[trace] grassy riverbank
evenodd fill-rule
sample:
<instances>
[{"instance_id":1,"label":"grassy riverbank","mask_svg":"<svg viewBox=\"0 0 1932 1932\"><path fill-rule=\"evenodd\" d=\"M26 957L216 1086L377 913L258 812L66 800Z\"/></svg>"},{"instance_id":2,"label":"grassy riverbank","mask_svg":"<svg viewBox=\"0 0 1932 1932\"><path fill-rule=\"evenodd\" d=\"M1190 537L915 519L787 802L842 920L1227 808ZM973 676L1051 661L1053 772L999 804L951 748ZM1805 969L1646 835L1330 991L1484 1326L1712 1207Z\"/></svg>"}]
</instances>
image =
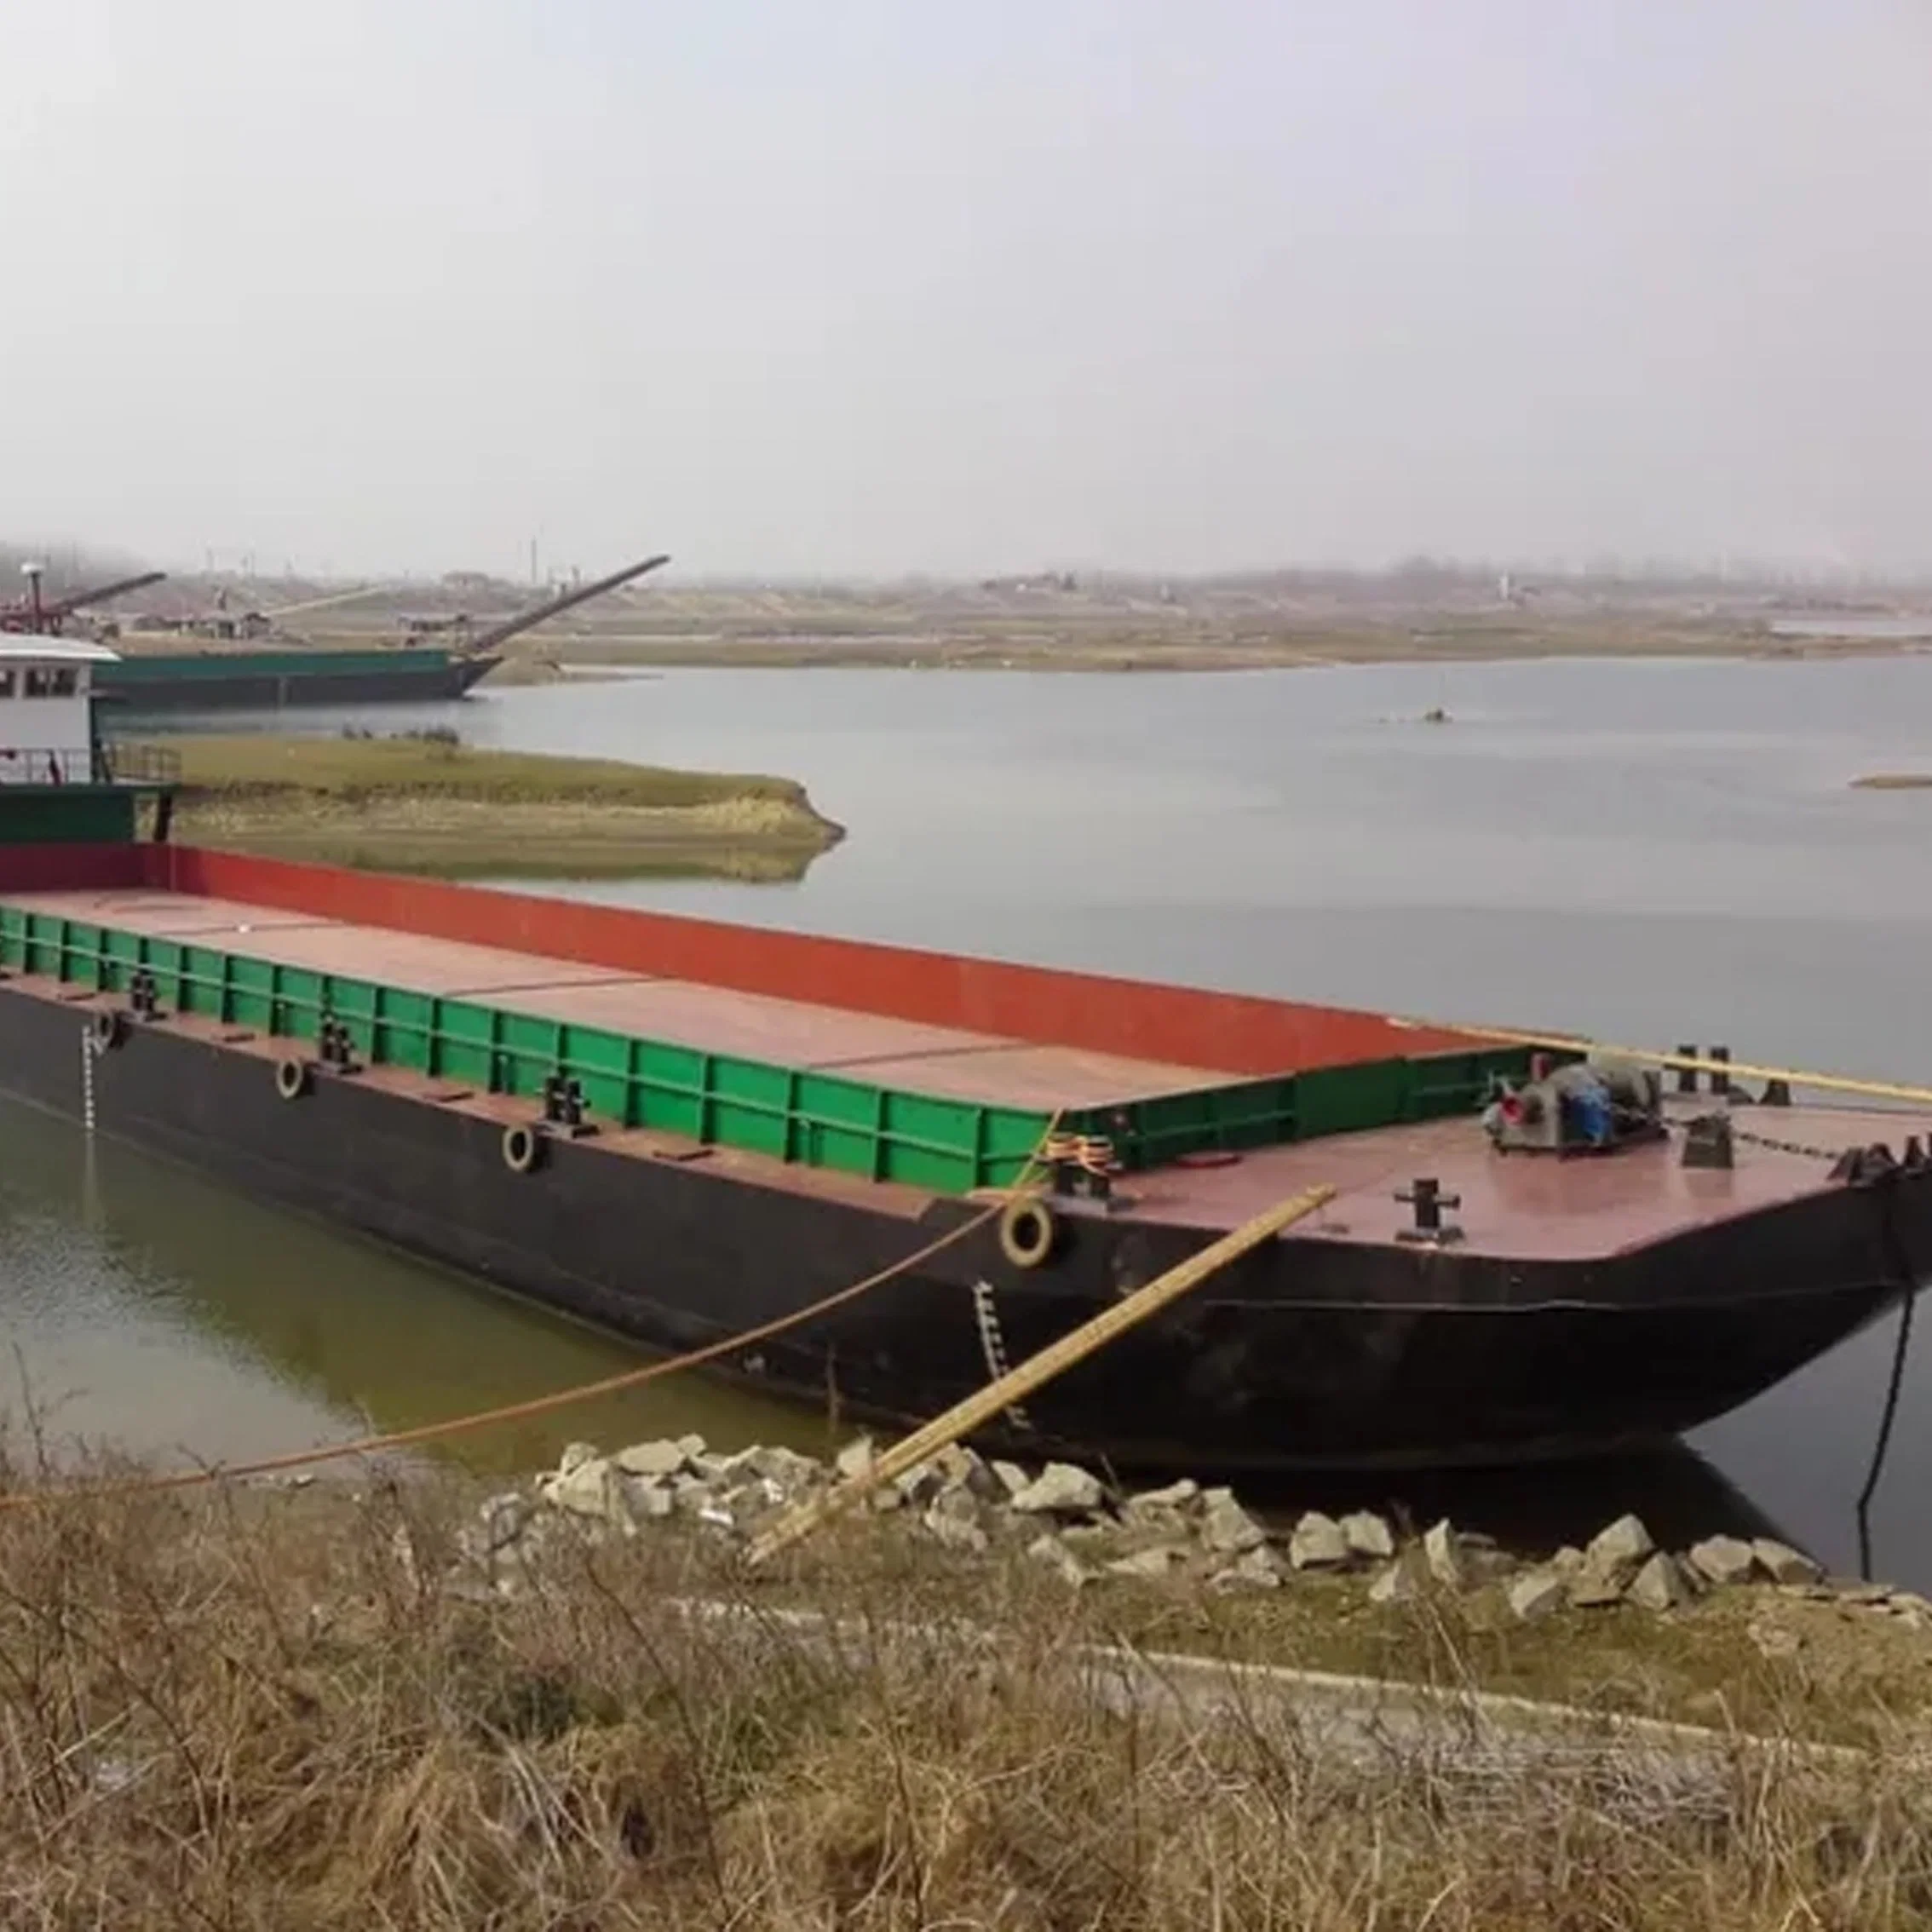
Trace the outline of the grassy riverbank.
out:
<instances>
[{"instance_id":1,"label":"grassy riverbank","mask_svg":"<svg viewBox=\"0 0 1932 1932\"><path fill-rule=\"evenodd\" d=\"M1790 638L1737 624L1608 623L1448 623L1432 628L1313 624L1244 632L1208 627L990 625L961 632L880 630L871 634L816 637L747 627L736 635L687 635L589 629L568 640L519 641L509 647L491 684L557 682L566 662L578 681L601 667L613 674L653 668L999 670L1075 673L1199 672L1389 664L1480 664L1550 658L1786 658L1860 656L1913 649L1917 641Z\"/></svg>"},{"instance_id":2,"label":"grassy riverbank","mask_svg":"<svg viewBox=\"0 0 1932 1932\"><path fill-rule=\"evenodd\" d=\"M566 676L677 667L1014 670L1097 673L1229 670L1371 664L1453 664L1551 658L1828 658L1924 651L1925 636L1781 630L1774 605L1752 596L1561 595L1513 607L1482 595L1366 598L1200 585L1180 587L1172 600L1123 587L1018 594L960 586L730 589L661 584L634 598L619 593L513 640L490 684L550 682ZM385 633L381 608L349 607L328 615L316 643L366 647ZM1849 612L1844 620L1852 633L1868 613Z\"/></svg>"},{"instance_id":3,"label":"grassy riverbank","mask_svg":"<svg viewBox=\"0 0 1932 1932\"><path fill-rule=\"evenodd\" d=\"M606 877L682 871L756 879L796 877L842 834L814 809L802 787L789 779L707 773L476 749L429 736L332 738L213 736L170 739L183 762L175 834L181 841L276 856L446 876Z\"/></svg>"},{"instance_id":4,"label":"grassy riverbank","mask_svg":"<svg viewBox=\"0 0 1932 1932\"><path fill-rule=\"evenodd\" d=\"M127 1495L0 1512L0 1884L13 1925L498 1928L745 1927L1278 1928L1427 1923L1451 1931L1606 1923L1697 1932L1814 1923L1847 1929L1917 1923L1932 1906L1932 1801L1907 1751L1925 1698L1889 1711L1904 1672L1846 1689L1741 1648L1697 1607L1675 1619L1552 1619L1509 1640L1546 1651L1537 1688L1664 1683L1659 1655L1697 1653L1727 1697L1773 1686L1751 1714L1798 1734L1852 1705L1887 1751L1860 1765L1607 1757L1584 1741L1524 1762L1440 1734L1343 1752L1262 1686L1112 1710L1081 1675L1083 1644L1251 1654L1256 1645L1300 1665L1369 1661L1455 1689L1491 1679L1498 1659L1453 1603L1433 1596L1377 1608L1343 1656L1320 1635L1360 1619L1343 1581L1298 1578L1262 1601L1155 1582L1074 1589L1017 1553L959 1558L870 1513L755 1573L698 1523L615 1539L559 1533L507 1594L475 1582L460 1547L478 1528L475 1492L441 1481ZM849 1638L830 1646L789 1614L807 1608L850 1618Z\"/></svg>"},{"instance_id":5,"label":"grassy riverbank","mask_svg":"<svg viewBox=\"0 0 1932 1932\"><path fill-rule=\"evenodd\" d=\"M615 613L589 618L567 637L533 633L512 643L490 682L553 682L568 664L577 674L687 667L992 670L1092 673L1222 671L1390 664L1454 665L1549 658L1826 658L1923 652L1923 638L1784 635L1739 613L1419 612L1399 619L1260 612L1056 607L1023 616L918 606L857 607L807 616L796 609L693 608L681 616L660 592L647 623Z\"/></svg>"}]
</instances>

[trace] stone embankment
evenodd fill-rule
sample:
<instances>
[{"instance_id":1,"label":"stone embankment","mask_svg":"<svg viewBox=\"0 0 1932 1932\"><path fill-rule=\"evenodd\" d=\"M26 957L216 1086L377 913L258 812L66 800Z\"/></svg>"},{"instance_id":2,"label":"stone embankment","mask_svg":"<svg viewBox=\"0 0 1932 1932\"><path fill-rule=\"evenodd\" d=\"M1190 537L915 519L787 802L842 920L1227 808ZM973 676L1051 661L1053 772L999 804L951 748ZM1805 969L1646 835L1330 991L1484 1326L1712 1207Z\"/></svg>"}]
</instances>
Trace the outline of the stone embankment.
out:
<instances>
[{"instance_id":1,"label":"stone embankment","mask_svg":"<svg viewBox=\"0 0 1932 1932\"><path fill-rule=\"evenodd\" d=\"M1308 1511L1291 1524L1264 1523L1229 1490L1182 1480L1159 1488L1118 1492L1085 1469L1058 1461L1032 1470L956 1446L870 1492L858 1506L957 1554L1018 1550L1075 1587L1103 1586L1113 1579L1191 1581L1221 1591L1278 1590L1300 1573L1356 1574L1372 1604L1400 1603L1430 1590L1483 1598L1499 1619L1520 1622L1620 1605L1670 1613L1716 1590L1771 1585L1899 1618L1912 1628L1932 1628L1932 1602L1911 1592L1830 1579L1810 1557L1778 1541L1712 1536L1679 1553L1659 1548L1638 1517L1624 1515L1584 1545L1528 1562L1443 1519L1415 1536L1367 1510L1335 1516ZM677 1524L732 1544L744 1544L799 1504L867 1470L874 1452L865 1438L848 1444L831 1465L781 1446L714 1454L699 1436L641 1443L607 1456L587 1444L571 1445L555 1472L488 1500L468 1539L467 1555L495 1588L514 1590L517 1570L568 1531L630 1536ZM1776 1648L1782 1633L1767 1626L1760 1647Z\"/></svg>"}]
</instances>

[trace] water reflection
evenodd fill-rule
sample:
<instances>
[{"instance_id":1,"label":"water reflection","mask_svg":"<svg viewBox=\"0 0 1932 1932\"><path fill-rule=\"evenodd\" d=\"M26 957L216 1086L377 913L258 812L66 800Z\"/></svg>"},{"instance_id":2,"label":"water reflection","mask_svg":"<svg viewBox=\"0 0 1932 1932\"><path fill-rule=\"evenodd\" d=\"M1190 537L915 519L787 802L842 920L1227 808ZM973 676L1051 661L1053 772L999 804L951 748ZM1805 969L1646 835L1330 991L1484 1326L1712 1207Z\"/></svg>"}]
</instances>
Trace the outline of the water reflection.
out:
<instances>
[{"instance_id":1,"label":"water reflection","mask_svg":"<svg viewBox=\"0 0 1932 1932\"><path fill-rule=\"evenodd\" d=\"M0 1390L16 1431L33 1411L58 1457L92 1443L147 1452L164 1463L228 1461L434 1422L591 1381L639 1363L636 1351L607 1337L381 1246L258 1204L187 1171L10 1102L0 1104L0 1277L9 1283L14 1360ZM566 1441L580 1437L611 1444L694 1429L725 1448L763 1440L822 1452L826 1424L806 1412L681 1377L535 1418L449 1439L434 1452L483 1469L528 1471L553 1460Z\"/></svg>"},{"instance_id":2,"label":"water reflection","mask_svg":"<svg viewBox=\"0 0 1932 1932\"><path fill-rule=\"evenodd\" d=\"M1490 1535L1504 1549L1527 1555L1547 1555L1567 1544L1581 1547L1605 1526L1628 1511L1640 1516L1660 1545L1678 1550L1716 1533L1791 1541L1791 1532L1707 1460L1688 1446L1678 1446L1649 1453L1515 1469L1435 1474L1273 1480L1243 1487L1273 1519L1290 1520L1305 1508L1334 1514L1354 1509L1372 1509L1421 1531L1445 1516L1462 1530Z\"/></svg>"}]
</instances>

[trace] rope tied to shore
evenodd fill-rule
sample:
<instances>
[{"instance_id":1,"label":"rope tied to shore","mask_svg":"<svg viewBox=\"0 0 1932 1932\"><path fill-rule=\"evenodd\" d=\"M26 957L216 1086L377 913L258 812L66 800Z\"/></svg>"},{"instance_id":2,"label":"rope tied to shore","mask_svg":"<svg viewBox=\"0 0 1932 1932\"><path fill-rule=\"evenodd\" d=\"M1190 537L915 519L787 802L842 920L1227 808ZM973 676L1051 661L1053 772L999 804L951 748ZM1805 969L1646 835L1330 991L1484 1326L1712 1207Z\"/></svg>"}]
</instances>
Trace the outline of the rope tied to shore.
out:
<instances>
[{"instance_id":1,"label":"rope tied to shore","mask_svg":"<svg viewBox=\"0 0 1932 1932\"><path fill-rule=\"evenodd\" d=\"M440 1421L261 1458L116 1482L44 1487L0 1493L0 1509L34 1507L54 1502L181 1490L246 1479L409 1447L478 1429L543 1415L603 1395L625 1392L697 1367L799 1327L862 1297L957 1245L997 1220L1014 1199L1034 1189L1047 1146L1058 1133L1063 1110L1057 1110L1011 1185L996 1199L958 1225L892 1263L799 1309L686 1353L561 1390Z\"/></svg>"}]
</instances>

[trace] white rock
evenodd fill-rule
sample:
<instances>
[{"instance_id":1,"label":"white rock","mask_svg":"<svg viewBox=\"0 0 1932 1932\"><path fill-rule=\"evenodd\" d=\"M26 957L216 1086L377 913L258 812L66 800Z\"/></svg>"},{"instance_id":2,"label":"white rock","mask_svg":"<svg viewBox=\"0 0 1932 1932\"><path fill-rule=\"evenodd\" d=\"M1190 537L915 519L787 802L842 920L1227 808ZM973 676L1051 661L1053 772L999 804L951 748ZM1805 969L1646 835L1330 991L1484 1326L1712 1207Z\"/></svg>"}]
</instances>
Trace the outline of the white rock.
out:
<instances>
[{"instance_id":1,"label":"white rock","mask_svg":"<svg viewBox=\"0 0 1932 1932\"><path fill-rule=\"evenodd\" d=\"M934 1539L948 1549L971 1553L985 1552L990 1545L986 1533L971 1515L963 1515L945 1507L952 1495L964 1492L948 1492L939 1497L921 1518L924 1527Z\"/></svg>"},{"instance_id":2,"label":"white rock","mask_svg":"<svg viewBox=\"0 0 1932 1932\"><path fill-rule=\"evenodd\" d=\"M584 1463L601 1458L601 1453L595 1446L580 1441L574 1441L566 1446L560 1458L556 1473L559 1477L566 1477Z\"/></svg>"},{"instance_id":3,"label":"white rock","mask_svg":"<svg viewBox=\"0 0 1932 1932\"><path fill-rule=\"evenodd\" d=\"M1509 1583L1505 1593L1510 1612L1519 1621L1533 1623L1561 1608L1567 1595L1567 1579L1553 1569L1543 1568L1521 1573Z\"/></svg>"},{"instance_id":4,"label":"white rock","mask_svg":"<svg viewBox=\"0 0 1932 1932\"><path fill-rule=\"evenodd\" d=\"M687 1472L672 1478L670 1485L676 1509L681 1513L694 1514L711 1495L711 1486L705 1479Z\"/></svg>"},{"instance_id":5,"label":"white rock","mask_svg":"<svg viewBox=\"0 0 1932 1932\"><path fill-rule=\"evenodd\" d=\"M729 1512L739 1529L746 1530L763 1518L777 1512L791 1500L784 1487L767 1478L758 1478L714 1492L714 1502Z\"/></svg>"},{"instance_id":6,"label":"white rock","mask_svg":"<svg viewBox=\"0 0 1932 1932\"><path fill-rule=\"evenodd\" d=\"M929 1460L914 1466L895 1479L895 1484L904 1502L917 1506L923 1506L937 1497L946 1486L943 1473L934 1462Z\"/></svg>"},{"instance_id":7,"label":"white rock","mask_svg":"<svg viewBox=\"0 0 1932 1932\"><path fill-rule=\"evenodd\" d=\"M1066 1463L1050 1462L1028 1486L1012 1498L1011 1505L1016 1511L1061 1515L1079 1515L1098 1509L1105 1498L1101 1482L1088 1471Z\"/></svg>"},{"instance_id":8,"label":"white rock","mask_svg":"<svg viewBox=\"0 0 1932 1932\"><path fill-rule=\"evenodd\" d=\"M1124 1576L1144 1578L1164 1577L1186 1560L1187 1552L1183 1548L1170 1544L1162 1544L1120 1557L1107 1564L1106 1567L1110 1573Z\"/></svg>"},{"instance_id":9,"label":"white rock","mask_svg":"<svg viewBox=\"0 0 1932 1932\"><path fill-rule=\"evenodd\" d=\"M619 1450L611 1459L621 1473L645 1478L667 1478L683 1471L688 1462L682 1446L674 1440L662 1440L635 1444Z\"/></svg>"},{"instance_id":10,"label":"white rock","mask_svg":"<svg viewBox=\"0 0 1932 1932\"><path fill-rule=\"evenodd\" d=\"M824 1479L825 1470L817 1461L785 1446L751 1446L723 1461L719 1472L732 1478L751 1476L768 1483L780 1492L794 1492L815 1485Z\"/></svg>"},{"instance_id":11,"label":"white rock","mask_svg":"<svg viewBox=\"0 0 1932 1932\"><path fill-rule=\"evenodd\" d=\"M1394 1553L1394 1542L1389 1526L1379 1515L1370 1511L1358 1511L1343 1515L1339 1526L1350 1555L1377 1561L1391 1559Z\"/></svg>"},{"instance_id":12,"label":"white rock","mask_svg":"<svg viewBox=\"0 0 1932 1932\"><path fill-rule=\"evenodd\" d=\"M1446 1589L1461 1589L1464 1580L1463 1559L1455 1533L1448 1519L1440 1520L1428 1530L1423 1542L1423 1558L1433 1579Z\"/></svg>"},{"instance_id":13,"label":"white rock","mask_svg":"<svg viewBox=\"0 0 1932 1932\"><path fill-rule=\"evenodd\" d=\"M1092 1579L1095 1573L1056 1537L1049 1532L1038 1538L1026 1549L1026 1556L1048 1565L1069 1584L1077 1587Z\"/></svg>"},{"instance_id":14,"label":"white rock","mask_svg":"<svg viewBox=\"0 0 1932 1932\"><path fill-rule=\"evenodd\" d=\"M693 1433L677 1439L677 1445L683 1452L687 1460L694 1462L708 1454L708 1446L703 1435Z\"/></svg>"},{"instance_id":15,"label":"white rock","mask_svg":"<svg viewBox=\"0 0 1932 1932\"><path fill-rule=\"evenodd\" d=\"M1292 1530L1288 1544L1289 1561L1295 1571L1337 1567L1347 1563L1351 1551L1342 1526L1325 1515L1312 1511L1302 1514Z\"/></svg>"},{"instance_id":16,"label":"white rock","mask_svg":"<svg viewBox=\"0 0 1932 1932\"><path fill-rule=\"evenodd\" d=\"M1818 1583L1825 1575L1821 1566L1793 1548L1771 1538L1754 1538L1751 1546L1754 1555L1774 1582L1785 1584Z\"/></svg>"},{"instance_id":17,"label":"white rock","mask_svg":"<svg viewBox=\"0 0 1932 1932\"><path fill-rule=\"evenodd\" d=\"M934 1498L925 1512L925 1518L929 1525L934 1519L942 1519L956 1523L979 1526L980 1520L980 1504L970 1491L963 1487L942 1490Z\"/></svg>"},{"instance_id":18,"label":"white rock","mask_svg":"<svg viewBox=\"0 0 1932 1932\"><path fill-rule=\"evenodd\" d=\"M677 1495L667 1481L649 1481L635 1476L621 1475L618 1480L618 1491L632 1522L640 1523L666 1519L675 1514Z\"/></svg>"},{"instance_id":19,"label":"white rock","mask_svg":"<svg viewBox=\"0 0 1932 1932\"><path fill-rule=\"evenodd\" d=\"M1264 1546L1251 1549L1233 1563L1216 1573L1210 1580L1210 1587L1222 1590L1257 1588L1279 1589L1284 1577L1280 1563L1271 1550Z\"/></svg>"},{"instance_id":20,"label":"white rock","mask_svg":"<svg viewBox=\"0 0 1932 1932\"><path fill-rule=\"evenodd\" d=\"M875 1459L874 1446L870 1436L862 1435L845 1444L838 1452L835 1460L835 1471L840 1478L848 1481L856 1480L867 1473Z\"/></svg>"},{"instance_id":21,"label":"white rock","mask_svg":"<svg viewBox=\"0 0 1932 1932\"><path fill-rule=\"evenodd\" d=\"M1423 1567L1413 1550L1405 1551L1383 1570L1370 1586L1367 1595L1370 1601L1381 1606L1410 1601L1420 1593Z\"/></svg>"},{"instance_id":22,"label":"white rock","mask_svg":"<svg viewBox=\"0 0 1932 1932\"><path fill-rule=\"evenodd\" d=\"M1750 1582L1757 1567L1757 1555L1751 1544L1733 1537L1720 1535L1701 1540L1688 1551L1688 1565L1708 1583L1719 1586L1739 1585Z\"/></svg>"},{"instance_id":23,"label":"white rock","mask_svg":"<svg viewBox=\"0 0 1932 1932\"><path fill-rule=\"evenodd\" d=\"M1889 1608L1895 1593L1889 1585L1849 1582L1830 1594L1840 1603L1865 1607Z\"/></svg>"},{"instance_id":24,"label":"white rock","mask_svg":"<svg viewBox=\"0 0 1932 1932\"><path fill-rule=\"evenodd\" d=\"M1005 1503L1008 1491L988 1463L971 1449L954 1443L941 1448L932 1459L946 1492L963 1492L981 1501Z\"/></svg>"},{"instance_id":25,"label":"white rock","mask_svg":"<svg viewBox=\"0 0 1932 1932\"><path fill-rule=\"evenodd\" d=\"M1605 1527L1591 1541L1584 1553L1584 1568L1607 1583L1614 1582L1620 1587L1626 1584L1656 1547L1647 1528L1637 1516L1628 1513Z\"/></svg>"},{"instance_id":26,"label":"white rock","mask_svg":"<svg viewBox=\"0 0 1932 1932\"><path fill-rule=\"evenodd\" d=\"M1084 1521L1062 1521L1056 1532L1064 1545L1077 1553L1098 1557L1103 1555L1120 1553L1123 1549L1122 1527L1104 1520Z\"/></svg>"},{"instance_id":27,"label":"white rock","mask_svg":"<svg viewBox=\"0 0 1932 1932\"><path fill-rule=\"evenodd\" d=\"M1602 1608L1620 1603L1627 1580L1613 1573L1607 1573L1594 1567L1586 1558L1584 1563L1568 1578L1567 1584L1570 1603L1578 1608Z\"/></svg>"},{"instance_id":28,"label":"white rock","mask_svg":"<svg viewBox=\"0 0 1932 1932\"><path fill-rule=\"evenodd\" d=\"M1182 1510L1199 1499L1202 1492L1194 1480L1183 1478L1162 1488L1139 1492L1129 1498L1123 1506L1124 1514L1162 1513Z\"/></svg>"},{"instance_id":29,"label":"white rock","mask_svg":"<svg viewBox=\"0 0 1932 1932\"><path fill-rule=\"evenodd\" d=\"M934 1498L930 1507L935 1510L962 1519L978 1520L982 1506L980 1500L969 1486L960 1484L946 1487Z\"/></svg>"},{"instance_id":30,"label":"white rock","mask_svg":"<svg viewBox=\"0 0 1932 1932\"><path fill-rule=\"evenodd\" d=\"M1643 1564L1629 1587L1628 1600L1647 1609L1663 1613L1690 1601L1690 1592L1676 1561L1669 1553L1661 1550L1654 1552Z\"/></svg>"},{"instance_id":31,"label":"white rock","mask_svg":"<svg viewBox=\"0 0 1932 1932\"><path fill-rule=\"evenodd\" d=\"M1024 1469L1011 1461L997 1459L991 1463L991 1469L1004 1494L1004 1499L1009 1501L1029 1487L1032 1479Z\"/></svg>"},{"instance_id":32,"label":"white rock","mask_svg":"<svg viewBox=\"0 0 1932 1932\"><path fill-rule=\"evenodd\" d=\"M1205 1509L1199 1531L1202 1548L1212 1553L1239 1554L1265 1544L1267 1531L1229 1492L1219 1492Z\"/></svg>"},{"instance_id":33,"label":"white rock","mask_svg":"<svg viewBox=\"0 0 1932 1932\"><path fill-rule=\"evenodd\" d=\"M615 1479L610 1463L601 1456L572 1461L568 1469L550 1478L543 1486L543 1498L555 1508L576 1516L608 1521L612 1513Z\"/></svg>"}]
</instances>

